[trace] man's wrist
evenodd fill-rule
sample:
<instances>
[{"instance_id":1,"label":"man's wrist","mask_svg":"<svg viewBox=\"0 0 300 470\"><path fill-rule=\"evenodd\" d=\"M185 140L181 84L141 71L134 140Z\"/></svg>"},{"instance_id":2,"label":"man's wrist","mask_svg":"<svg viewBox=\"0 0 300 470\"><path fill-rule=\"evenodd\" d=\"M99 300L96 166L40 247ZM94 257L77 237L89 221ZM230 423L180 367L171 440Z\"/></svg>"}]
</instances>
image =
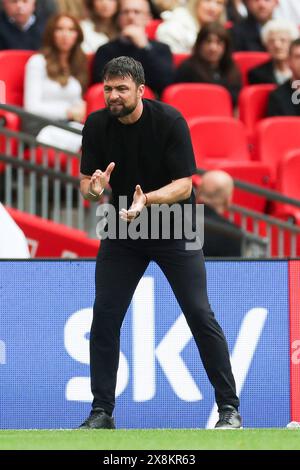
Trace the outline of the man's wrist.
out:
<instances>
[{"instance_id":1,"label":"man's wrist","mask_svg":"<svg viewBox=\"0 0 300 470\"><path fill-rule=\"evenodd\" d=\"M88 193L88 194L90 197L88 198L94 201L98 201L100 198L100 197L104 191L104 188L102 188L102 189L99 193L95 193L89 186Z\"/></svg>"}]
</instances>

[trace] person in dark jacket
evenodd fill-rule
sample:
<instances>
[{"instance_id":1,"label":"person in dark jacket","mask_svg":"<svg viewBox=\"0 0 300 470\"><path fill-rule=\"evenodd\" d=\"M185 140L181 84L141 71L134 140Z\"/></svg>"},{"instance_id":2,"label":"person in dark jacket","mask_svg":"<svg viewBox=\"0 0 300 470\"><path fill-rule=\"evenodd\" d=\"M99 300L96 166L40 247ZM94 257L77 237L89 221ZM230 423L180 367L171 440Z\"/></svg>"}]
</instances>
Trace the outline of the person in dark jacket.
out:
<instances>
[{"instance_id":1,"label":"person in dark jacket","mask_svg":"<svg viewBox=\"0 0 300 470\"><path fill-rule=\"evenodd\" d=\"M246 0L246 5L248 9L249 13L248 17L235 25L232 31L234 48L235 51L265 51L265 47L262 42L260 34L261 29L268 21L272 19L274 10L278 3L278 0Z\"/></svg>"},{"instance_id":2,"label":"person in dark jacket","mask_svg":"<svg viewBox=\"0 0 300 470\"><path fill-rule=\"evenodd\" d=\"M223 216L224 212L228 209L231 202L234 186L231 176L226 172L219 170L212 170L206 172L203 176L198 191L197 202L204 203L204 239L203 252L205 257L240 257L242 254L242 250L244 238L244 234L242 230Z\"/></svg>"},{"instance_id":3,"label":"person in dark jacket","mask_svg":"<svg viewBox=\"0 0 300 470\"><path fill-rule=\"evenodd\" d=\"M0 14L0 50L13 49L38 50L41 45L41 40L45 22L43 18L38 17L34 14L35 10L35 0L25 0L21 1L9 0L3 0L2 10Z\"/></svg>"},{"instance_id":4,"label":"person in dark jacket","mask_svg":"<svg viewBox=\"0 0 300 470\"><path fill-rule=\"evenodd\" d=\"M102 72L106 63L115 57L122 56L129 56L142 63L145 73L146 81L146 85L159 95L165 87L173 82L173 66L172 55L169 46L157 41L149 41L144 28L151 18L149 4L147 0L120 0L119 23L121 32L119 37L100 47L96 53L93 70L93 83L102 82Z\"/></svg>"},{"instance_id":5,"label":"person in dark jacket","mask_svg":"<svg viewBox=\"0 0 300 470\"><path fill-rule=\"evenodd\" d=\"M292 72L292 78L277 88L277 89L270 93L267 110L267 114L269 117L278 116L300 116L300 40L299 38L292 42L290 47L289 58L289 65Z\"/></svg>"},{"instance_id":6,"label":"person in dark jacket","mask_svg":"<svg viewBox=\"0 0 300 470\"><path fill-rule=\"evenodd\" d=\"M289 52L289 48L292 41L299 37L299 32L296 25L287 20L282 19L270 20L262 29L261 34L262 40L271 56L271 60L256 67L248 71L248 80L249 84L273 83L278 85L282 84L291 77L292 73L289 66L288 60Z\"/></svg>"},{"instance_id":7,"label":"person in dark jacket","mask_svg":"<svg viewBox=\"0 0 300 470\"><path fill-rule=\"evenodd\" d=\"M231 47L231 42L229 32L220 23L211 23L203 27L198 34L192 55L180 64L175 73L175 82L194 82L211 83L223 86L228 90L231 95L233 104L237 104L238 95L242 86L240 73L232 58Z\"/></svg>"}]
</instances>

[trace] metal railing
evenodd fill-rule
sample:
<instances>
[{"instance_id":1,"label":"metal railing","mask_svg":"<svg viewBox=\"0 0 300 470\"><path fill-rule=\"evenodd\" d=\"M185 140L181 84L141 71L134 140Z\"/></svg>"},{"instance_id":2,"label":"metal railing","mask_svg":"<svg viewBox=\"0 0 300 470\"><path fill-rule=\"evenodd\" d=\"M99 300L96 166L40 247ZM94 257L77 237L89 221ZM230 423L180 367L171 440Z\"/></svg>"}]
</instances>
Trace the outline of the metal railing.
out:
<instances>
[{"instance_id":1,"label":"metal railing","mask_svg":"<svg viewBox=\"0 0 300 470\"><path fill-rule=\"evenodd\" d=\"M253 235L265 240L265 256L268 257L275 256L282 257L287 256L295 258L297 255L297 240L299 240L300 234L300 227L288 222L285 222L271 216L253 211L237 205L231 205L229 212L231 221L238 222L242 229L246 231L249 235L249 230L252 230ZM288 253L285 251L288 249Z\"/></svg>"},{"instance_id":2,"label":"metal railing","mask_svg":"<svg viewBox=\"0 0 300 470\"><path fill-rule=\"evenodd\" d=\"M35 215L82 230L89 231L91 214L93 205L84 201L79 191L79 170L80 154L71 152L56 146L51 146L41 143L33 136L17 131L16 132L4 127L6 118L0 116L0 166L4 163L4 168L0 175L0 199L7 205L29 213ZM17 107L1 104L0 109L11 112L17 112L18 116L25 119L38 117ZM40 118L41 122L46 125L53 125L76 134L82 134L79 130L48 119Z\"/></svg>"}]
</instances>

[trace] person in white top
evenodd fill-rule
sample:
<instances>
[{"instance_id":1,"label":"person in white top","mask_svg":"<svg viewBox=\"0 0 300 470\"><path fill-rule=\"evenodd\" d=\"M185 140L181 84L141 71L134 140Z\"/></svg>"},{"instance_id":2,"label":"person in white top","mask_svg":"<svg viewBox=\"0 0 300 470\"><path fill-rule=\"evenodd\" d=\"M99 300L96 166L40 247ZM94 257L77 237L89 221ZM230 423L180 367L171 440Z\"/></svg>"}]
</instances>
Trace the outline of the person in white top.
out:
<instances>
[{"instance_id":1,"label":"person in white top","mask_svg":"<svg viewBox=\"0 0 300 470\"><path fill-rule=\"evenodd\" d=\"M279 4L275 10L274 15L275 18L283 18L291 21L295 23L300 27L300 0L279 0Z\"/></svg>"},{"instance_id":2,"label":"person in white top","mask_svg":"<svg viewBox=\"0 0 300 470\"><path fill-rule=\"evenodd\" d=\"M176 8L172 11L163 12L161 16L164 21L158 26L156 33L156 39L169 45L171 49L172 53L191 53L193 47L195 43L198 32L203 25L218 21L222 21L225 17L225 0L188 0L186 6Z\"/></svg>"},{"instance_id":3,"label":"person in white top","mask_svg":"<svg viewBox=\"0 0 300 470\"><path fill-rule=\"evenodd\" d=\"M119 8L119 0L85 0L86 8L90 17L80 22L84 35L84 41L82 47L85 53L93 53L97 51L99 47L111 40L116 38L119 32L117 21L117 17Z\"/></svg>"},{"instance_id":4,"label":"person in white top","mask_svg":"<svg viewBox=\"0 0 300 470\"><path fill-rule=\"evenodd\" d=\"M8 259L12 258L16 259L30 258L30 254L27 241L23 232L10 215L6 210L4 206L0 202L0 259Z\"/></svg>"},{"instance_id":5,"label":"person in white top","mask_svg":"<svg viewBox=\"0 0 300 470\"><path fill-rule=\"evenodd\" d=\"M43 117L67 123L76 123L80 128L85 117L86 109L82 96L88 82L87 59L81 48L81 44L83 40L83 34L78 21L70 15L63 13L55 16L49 20L46 27L43 48L40 54L33 55L26 64L24 86L24 106L25 110ZM25 124L24 131L36 136L39 141L51 145L55 145L75 152L79 150L81 143L81 136L52 126L43 127L38 120L34 122L29 119Z\"/></svg>"}]
</instances>

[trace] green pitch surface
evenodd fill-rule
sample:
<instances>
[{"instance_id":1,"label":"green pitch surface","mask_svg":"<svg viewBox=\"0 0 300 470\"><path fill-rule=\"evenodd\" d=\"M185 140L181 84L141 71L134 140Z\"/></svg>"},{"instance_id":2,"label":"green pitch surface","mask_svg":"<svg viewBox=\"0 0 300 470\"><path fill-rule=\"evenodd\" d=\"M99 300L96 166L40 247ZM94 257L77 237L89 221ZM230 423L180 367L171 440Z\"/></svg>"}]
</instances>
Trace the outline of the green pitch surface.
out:
<instances>
[{"instance_id":1,"label":"green pitch surface","mask_svg":"<svg viewBox=\"0 0 300 470\"><path fill-rule=\"evenodd\" d=\"M171 430L164 430L56 430L0 431L0 450L89 450L93 449L118 450L191 450L197 449L216 450L230 449L249 450L291 450L300 449L300 429L254 429L232 430Z\"/></svg>"}]
</instances>

